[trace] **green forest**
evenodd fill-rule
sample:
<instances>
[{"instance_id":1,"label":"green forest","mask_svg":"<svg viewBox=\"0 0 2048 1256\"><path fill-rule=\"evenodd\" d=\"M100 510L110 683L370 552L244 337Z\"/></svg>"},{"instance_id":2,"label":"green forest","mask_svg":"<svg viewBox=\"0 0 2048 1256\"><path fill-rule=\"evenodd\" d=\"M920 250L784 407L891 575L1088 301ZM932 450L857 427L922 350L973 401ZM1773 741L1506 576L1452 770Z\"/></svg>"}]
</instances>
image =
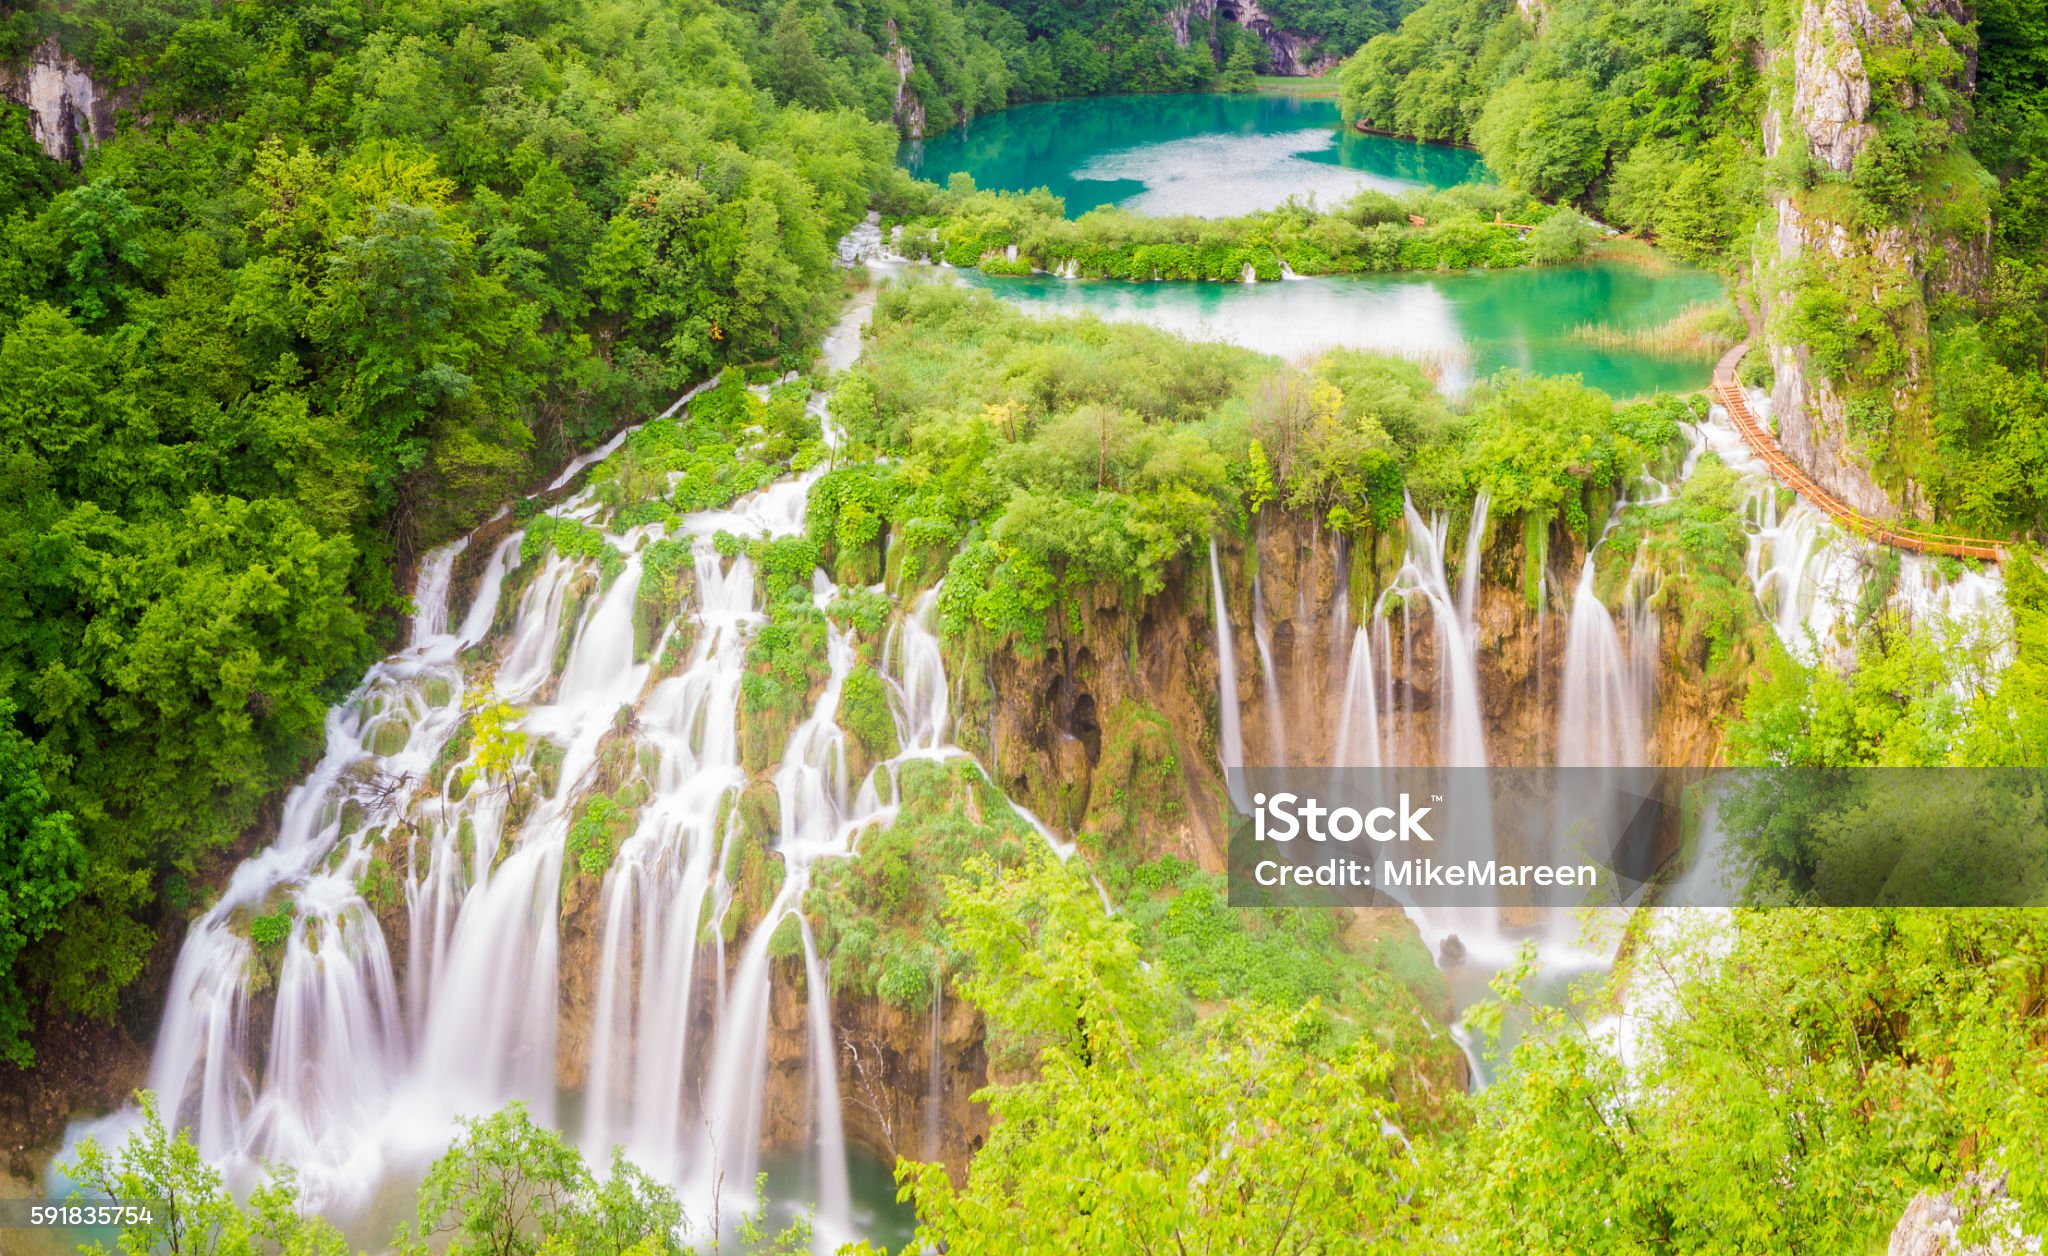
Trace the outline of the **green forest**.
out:
<instances>
[{"instance_id":1,"label":"green forest","mask_svg":"<svg viewBox=\"0 0 2048 1256\"><path fill-rule=\"evenodd\" d=\"M1955 1253L2030 1250L2048 1230L2048 60L2048 2L1889 3L1873 18L1809 0L1287 0L1251 7L1028 0L52 0L0 12L0 1109L9 1195L151 1202L152 1216L93 1239L121 1253L1242 1252L1879 1252L1930 1198L1955 1210ZM1342 747L1364 653L1381 746L1447 744L1462 641L1492 762L1560 755L1584 597L1650 693L1634 735L1670 766L1754 773L1715 815L1745 890L1711 913L1599 910L1496 930L1508 959L1467 960L1401 910L1233 907L1220 841L1232 764ZM917 180L898 146L1077 97L1248 91L1286 55L1334 84L1345 139L1470 146L1485 167L1456 187L1379 176L1225 217L1069 207L1048 188ZM1320 337L1278 357L1228 343L1204 321L1225 302L1379 284L1388 323L1469 328L1432 283L1490 274L1720 278L1731 298L1526 334L1696 366L1696 388L1631 395L1508 363L1460 381L1472 354ZM1708 363L1742 343L1738 375L1786 448L1863 513L1996 540L1999 561L1905 554L1809 511L1717 424ZM451 1043L474 1074L540 1077L457 1111L431 1155L372 1144L322 1051L417 1070ZM469 1041L434 1018L452 980L527 995L475 955L551 973L543 1039ZM53 158L27 85L50 65L86 78L107 114ZM1239 145L1245 182L1293 177L1321 150L1250 127L1171 142ZM1030 310L1002 285L1056 279L1130 308ZM677 986L675 1079L645 1063L660 982ZM668 1101L686 1160L618 1131ZM180 1032L222 1055L152 1091ZM437 1103L425 1071L361 1104ZM290 816L311 816L319 850L271 852ZM372 1207L334 1184L376 1159ZM207 1037L177 996L229 1009Z\"/></svg>"}]
</instances>

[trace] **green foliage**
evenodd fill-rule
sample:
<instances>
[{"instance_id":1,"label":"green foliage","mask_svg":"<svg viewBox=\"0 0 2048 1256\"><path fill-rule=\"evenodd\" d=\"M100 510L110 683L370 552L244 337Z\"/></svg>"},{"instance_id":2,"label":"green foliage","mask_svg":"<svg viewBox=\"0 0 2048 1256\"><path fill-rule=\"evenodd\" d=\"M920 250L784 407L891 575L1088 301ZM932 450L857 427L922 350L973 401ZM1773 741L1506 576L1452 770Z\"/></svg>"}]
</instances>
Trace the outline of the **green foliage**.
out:
<instances>
[{"instance_id":1,"label":"green foliage","mask_svg":"<svg viewBox=\"0 0 2048 1256\"><path fill-rule=\"evenodd\" d=\"M1081 872L1042 853L1002 875L985 865L949 882L948 924L970 963L960 988L1005 1039L1038 1047L1042 1066L1037 1078L984 1091L996 1120L965 1188L955 1188L939 1166L905 1164L898 1173L921 1216L920 1242L966 1253L1033 1249L1132 1252L1161 1248L1202 1252L1339 1243L1347 1251L1397 1250L1403 1199L1413 1171L1401 1140L1385 1126L1388 1057L1366 1043L1329 1047L1326 1018L1314 1005L1281 1018L1229 1015L1174 1034L1158 977L1141 966L1130 923L1105 913Z\"/></svg>"},{"instance_id":2,"label":"green foliage","mask_svg":"<svg viewBox=\"0 0 2048 1256\"><path fill-rule=\"evenodd\" d=\"M250 942L261 952L272 952L282 947L289 938L292 929L293 911L288 902L278 910L270 913L253 916L248 923L248 934Z\"/></svg>"},{"instance_id":3,"label":"green foliage","mask_svg":"<svg viewBox=\"0 0 2048 1256\"><path fill-rule=\"evenodd\" d=\"M911 49L923 73L912 89L936 123L1003 103L1013 74L996 45L1022 51L1018 33L970 24L950 1L873 13L803 12L819 73L799 73L779 7L616 0L598 7L384 5L324 12L97 1L9 12L0 33L10 64L50 33L122 101L117 134L92 145L76 175L41 155L14 106L0 118L0 605L0 696L57 813L70 815L87 856L76 892L9 960L0 1018L26 1004L105 1016L148 952L152 926L183 911L197 862L245 831L265 799L319 751L324 713L398 623L394 572L427 546L479 521L518 488L710 371L779 356L815 339L843 293L830 242L863 214L894 153L895 44ZM747 491L804 444L780 411L765 433L719 455L693 434L674 509Z\"/></svg>"},{"instance_id":4,"label":"green foliage","mask_svg":"<svg viewBox=\"0 0 2048 1256\"><path fill-rule=\"evenodd\" d=\"M672 1191L614 1151L610 1174L600 1181L590 1170L579 1153L555 1132L534 1124L522 1104L516 1103L489 1117L462 1121L462 1136L429 1170L418 1191L416 1220L399 1226L394 1249L409 1256L435 1252L540 1256L576 1252L683 1256L678 1236L685 1216Z\"/></svg>"},{"instance_id":5,"label":"green foliage","mask_svg":"<svg viewBox=\"0 0 2048 1256\"><path fill-rule=\"evenodd\" d=\"M1511 186L1551 200L1575 200L1610 222L1649 232L1688 260L1717 257L1760 204L1760 150L1752 136L1764 103L1759 36L1767 19L1753 4L1658 0L1549 0L1536 22L1505 0L1426 0L1394 31L1375 37L1339 71L1345 121L1418 138L1477 143L1491 169Z\"/></svg>"},{"instance_id":6,"label":"green foliage","mask_svg":"<svg viewBox=\"0 0 2048 1256\"><path fill-rule=\"evenodd\" d=\"M574 520L547 514L538 514L528 521L520 546L521 563L534 562L550 548L566 559L580 559L592 562L597 568L606 587L624 568L624 556L606 540L604 533Z\"/></svg>"},{"instance_id":7,"label":"green foliage","mask_svg":"<svg viewBox=\"0 0 2048 1256\"><path fill-rule=\"evenodd\" d=\"M1540 265L1550 265L1574 260L1582 256L1598 237L1598 229L1591 221L1574 209L1565 208L1536 224L1529 237L1531 260Z\"/></svg>"},{"instance_id":8,"label":"green foliage","mask_svg":"<svg viewBox=\"0 0 2048 1256\"><path fill-rule=\"evenodd\" d=\"M815 692L829 675L827 616L812 605L808 592L808 577L815 564L815 548L801 538L783 538L774 543L784 557L779 578L764 557L762 564L763 582L776 578L766 620L747 645L740 703L742 761L750 771L761 771L778 762L787 736L808 714ZM805 583L796 584L795 573L800 567Z\"/></svg>"},{"instance_id":9,"label":"green foliage","mask_svg":"<svg viewBox=\"0 0 2048 1256\"><path fill-rule=\"evenodd\" d=\"M209 1256L262 1256L283 1251L298 1256L344 1256L350 1250L339 1231L319 1217L304 1215L291 1165L276 1165L241 1203L224 1185L219 1171L206 1163L186 1132L167 1129L154 1093L139 1092L142 1124L120 1149L108 1149L89 1136L78 1143L75 1160L60 1167L63 1175L97 1196L144 1206L151 1219L122 1227L114 1248L124 1256L143 1256L164 1251L205 1253Z\"/></svg>"},{"instance_id":10,"label":"green foliage","mask_svg":"<svg viewBox=\"0 0 2048 1256\"><path fill-rule=\"evenodd\" d=\"M467 761L463 765L460 779L465 790L479 780L488 783L503 781L509 783L519 757L526 750L528 734L513 726L520 714L517 708L497 697L495 691L485 685L466 692L464 702L465 719L470 732Z\"/></svg>"},{"instance_id":11,"label":"green foliage","mask_svg":"<svg viewBox=\"0 0 2048 1256\"><path fill-rule=\"evenodd\" d=\"M30 742L10 726L10 711L0 703L0 1057L18 1067L27 1067L34 1058L27 1039L32 1024L27 997L16 966L25 950L54 926L81 888L85 856L72 815L53 809L50 793L34 767Z\"/></svg>"},{"instance_id":12,"label":"green foliage","mask_svg":"<svg viewBox=\"0 0 2048 1256\"><path fill-rule=\"evenodd\" d=\"M1637 590L1659 614L1667 656L1684 660L1707 682L1746 686L1759 657L1777 648L1762 622L1746 569L1749 538L1743 514L1743 489L1736 473L1711 453L1703 454L1675 499L1657 505L1632 507L1622 514L1602 551L1613 559L1600 568L1599 588L1610 605L1622 602L1629 580L1644 585Z\"/></svg>"},{"instance_id":13,"label":"green foliage","mask_svg":"<svg viewBox=\"0 0 2048 1256\"><path fill-rule=\"evenodd\" d=\"M1140 216L1108 206L1068 221L1062 202L1045 192L999 193L957 189L934 193L903 225L902 247L909 254L979 268L986 274L1028 274L1032 269L1127 280L1242 280L1248 272L1262 282L1280 278L1282 262L1300 275L1513 267L1577 256L1597 234L1581 216L1571 216L1531 239L1509 223L1545 225L1556 211L1526 194L1488 183L1473 183L1449 189L1414 191L1398 201L1378 191L1365 191L1325 211L1298 202L1232 219ZM1534 250L1540 240L1552 251L1540 259Z\"/></svg>"},{"instance_id":14,"label":"green foliage","mask_svg":"<svg viewBox=\"0 0 2048 1256\"><path fill-rule=\"evenodd\" d=\"M839 723L859 744L870 762L893 758L898 750L897 733L887 685L881 674L872 667L862 666L850 671L843 683L837 717Z\"/></svg>"},{"instance_id":15,"label":"green foliage","mask_svg":"<svg viewBox=\"0 0 2048 1256\"><path fill-rule=\"evenodd\" d=\"M1574 379L1540 379L1508 372L1468 392L1455 411L1414 362L1346 351L1331 352L1308 366L1273 368L1234 351L1194 346L1139 327L1031 318L973 294L923 285L887 290L878 303L868 354L854 376L872 379L882 450L895 458L884 501L905 538L965 538L951 556L937 606L946 638L1035 649L1071 626L1082 589L1107 587L1147 596L1165 588L1169 566L1201 553L1210 538L1247 517L1247 476L1265 467L1257 489L1344 532L1400 527L1404 491L1425 510L1458 506L1480 485L1492 491L1497 512L1559 517L1584 534L1589 502L1652 468L1670 473L1680 448L1678 420L1697 416L1671 398L1623 408Z\"/></svg>"},{"instance_id":16,"label":"green foliage","mask_svg":"<svg viewBox=\"0 0 2048 1256\"><path fill-rule=\"evenodd\" d=\"M852 859L816 865L805 901L806 914L813 920L820 954L828 960L835 995L875 997L912 1012L924 1011L955 947L942 925L940 876L979 857L1013 864L1044 843L970 760L952 759L943 761L915 760L903 764L899 775L900 807L893 824L862 833Z\"/></svg>"},{"instance_id":17,"label":"green foliage","mask_svg":"<svg viewBox=\"0 0 2048 1256\"><path fill-rule=\"evenodd\" d=\"M2044 990L2040 914L2022 911L1774 910L1639 931L1631 958L1606 989L1560 1008L1524 1007L1534 1022L1497 1084L1478 1095L1467 1134L1425 1150L1433 1197L1424 1204L1431 1228L1487 1250L1535 1244L1559 1250L1848 1251L1880 1248L1917 1190L1952 1188L1964 1174L1997 1165L2021 1207L2020 1224L2037 1231L2045 1214L2042 1113L2048 1112L2048 1070L2032 1045ZM1635 1046L1627 1063L1592 1030L1598 1011L1624 988Z\"/></svg>"},{"instance_id":18,"label":"green foliage","mask_svg":"<svg viewBox=\"0 0 2048 1256\"><path fill-rule=\"evenodd\" d=\"M631 833L637 814L635 809L608 795L595 794L584 801L565 838L564 855L582 875L601 879L609 867L619 842Z\"/></svg>"}]
</instances>

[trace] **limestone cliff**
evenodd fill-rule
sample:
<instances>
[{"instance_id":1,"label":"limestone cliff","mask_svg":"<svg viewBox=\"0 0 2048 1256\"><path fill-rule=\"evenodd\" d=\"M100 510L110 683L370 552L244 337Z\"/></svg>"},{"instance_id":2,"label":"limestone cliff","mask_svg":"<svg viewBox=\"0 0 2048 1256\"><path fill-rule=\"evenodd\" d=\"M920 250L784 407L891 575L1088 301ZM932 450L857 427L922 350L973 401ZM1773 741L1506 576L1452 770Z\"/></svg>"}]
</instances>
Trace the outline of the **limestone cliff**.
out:
<instances>
[{"instance_id":1,"label":"limestone cliff","mask_svg":"<svg viewBox=\"0 0 2048 1256\"><path fill-rule=\"evenodd\" d=\"M51 158L74 166L81 164L86 151L96 142L110 138L114 132L117 97L97 83L87 69L61 49L54 36L36 47L25 64L0 68L0 97L28 109L32 136Z\"/></svg>"},{"instance_id":2,"label":"limestone cliff","mask_svg":"<svg viewBox=\"0 0 2048 1256\"><path fill-rule=\"evenodd\" d=\"M1272 73L1287 76L1317 76L1336 65L1339 58L1323 51L1316 36L1278 26L1256 0L1185 0L1167 10L1167 19L1178 47L1187 47L1196 24L1216 19L1231 22L1256 35L1266 47Z\"/></svg>"},{"instance_id":3,"label":"limestone cliff","mask_svg":"<svg viewBox=\"0 0 2048 1256\"><path fill-rule=\"evenodd\" d=\"M1223 790L1218 743L1218 663L1205 564L1183 561L1161 594L1133 605L1104 590L1036 657L1011 652L951 662L967 701L959 739L982 756L1005 789L1063 832L1094 831L1111 847L1141 858L1175 855L1215 870L1223 866ZM1402 564L1403 532L1335 537L1304 516L1270 510L1252 547L1224 547L1221 557L1235 656L1245 758L1248 763L1331 763L1354 631ZM1559 525L1545 539L1538 604L1532 609L1523 588L1529 564L1521 522L1496 518L1486 532L1473 610L1479 683L1489 762L1540 765L1556 760L1557 712L1571 599L1584 543ZM1651 763L1706 766L1720 757L1720 722L1738 699L1730 668L1710 675L1697 643L1669 631L1659 635L1656 695L1647 748ZM1387 737L1408 763L1434 764L1441 739L1439 659L1425 604L1391 611L1397 641L1382 683L1393 699L1382 715Z\"/></svg>"},{"instance_id":4,"label":"limestone cliff","mask_svg":"<svg viewBox=\"0 0 2048 1256\"><path fill-rule=\"evenodd\" d=\"M900 134L910 139L923 139L927 129L927 112L922 99L909 83L916 64L910 49L901 43L896 22L892 18L885 25L891 48L884 56L896 72L897 82L893 95L892 116Z\"/></svg>"},{"instance_id":5,"label":"limestone cliff","mask_svg":"<svg viewBox=\"0 0 2048 1256\"><path fill-rule=\"evenodd\" d=\"M1773 406L1783 446L1818 483L1864 514L1880 518L1927 517L1928 507L1920 479L1933 432L1928 299L1939 292L1965 290L1981 278L1985 214L1976 204L1983 174L1958 146L1945 157L1939 193L1928 190L1929 172L1917 169L1889 174L1920 183L1911 195L1872 190L1901 159L1886 147L1881 121L1904 116L1959 129L1962 121L1934 113L1943 102L1966 97L1974 84L1974 62L1944 34L1945 20L1969 16L1958 8L1898 0L1803 0L1793 37L1771 67L1779 83L1761 130L1778 181L1772 229L1759 233L1756 288L1768 324Z\"/></svg>"}]
</instances>

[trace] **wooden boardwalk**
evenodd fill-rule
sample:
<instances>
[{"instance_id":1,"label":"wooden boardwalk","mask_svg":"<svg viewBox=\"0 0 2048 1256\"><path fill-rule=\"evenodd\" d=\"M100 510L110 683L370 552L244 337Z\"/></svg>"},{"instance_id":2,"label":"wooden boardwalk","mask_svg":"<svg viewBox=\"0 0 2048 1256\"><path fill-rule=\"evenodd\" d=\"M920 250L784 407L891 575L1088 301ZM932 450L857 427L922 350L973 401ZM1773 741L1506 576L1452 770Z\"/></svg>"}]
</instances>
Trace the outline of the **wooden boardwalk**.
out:
<instances>
[{"instance_id":1,"label":"wooden boardwalk","mask_svg":"<svg viewBox=\"0 0 2048 1256\"><path fill-rule=\"evenodd\" d=\"M1780 481L1803 496L1851 532L1886 545L1917 551L1990 561L2003 561L2003 543L1992 539L1956 535L1869 518L1858 513L1816 483L1790 459L1752 411L1737 380L1736 368L1750 346L1748 340L1732 348L1715 367L1712 388L1713 398L1724 407L1737 431Z\"/></svg>"}]
</instances>

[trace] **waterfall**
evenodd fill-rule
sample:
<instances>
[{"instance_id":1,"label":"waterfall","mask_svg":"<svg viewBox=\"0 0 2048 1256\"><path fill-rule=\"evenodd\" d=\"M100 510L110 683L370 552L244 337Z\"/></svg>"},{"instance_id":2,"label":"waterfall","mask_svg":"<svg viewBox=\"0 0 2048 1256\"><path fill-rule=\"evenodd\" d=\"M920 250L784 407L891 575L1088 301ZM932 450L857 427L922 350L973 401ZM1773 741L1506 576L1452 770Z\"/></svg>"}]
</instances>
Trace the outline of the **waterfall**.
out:
<instances>
[{"instance_id":1,"label":"waterfall","mask_svg":"<svg viewBox=\"0 0 2048 1256\"><path fill-rule=\"evenodd\" d=\"M1458 615L1466 637L1468 648L1476 649L1476 606L1482 544L1490 502L1490 494L1483 488L1476 493L1462 553L1458 591Z\"/></svg>"},{"instance_id":2,"label":"waterfall","mask_svg":"<svg viewBox=\"0 0 2048 1256\"><path fill-rule=\"evenodd\" d=\"M677 1136L685 1108L684 1075L694 1044L690 1014L707 899L716 885L715 854L733 826L718 826L721 812L746 782L739 760L736 723L747 627L757 616L754 565L742 554L726 565L708 541L698 541L693 554L701 633L684 671L653 688L639 721L660 756L655 795L605 877L603 926L584 1144L598 1155L621 1142L650 1170L673 1173L684 1151Z\"/></svg>"},{"instance_id":3,"label":"waterfall","mask_svg":"<svg viewBox=\"0 0 2048 1256\"><path fill-rule=\"evenodd\" d=\"M1401 603L1404 676L1413 676L1410 601L1419 598L1428 606L1437 644L1439 732L1436 761L1443 766L1482 767L1488 763L1474 647L1466 616L1454 601L1445 575L1444 556L1448 526L1441 514L1426 524L1409 500L1404 499L1406 550L1403 564L1375 607L1374 618L1383 620L1394 602ZM1483 508L1476 507L1466 543L1467 553L1476 553L1477 535L1484 527ZM1418 748L1406 747L1411 763Z\"/></svg>"},{"instance_id":4,"label":"waterfall","mask_svg":"<svg viewBox=\"0 0 2048 1256\"><path fill-rule=\"evenodd\" d=\"M1641 667L1624 646L1612 616L1594 591L1595 564L1590 552L1585 559L1570 611L1559 705L1556 762L1561 766L1603 768L1639 767L1646 762L1646 720L1648 704Z\"/></svg>"},{"instance_id":5,"label":"waterfall","mask_svg":"<svg viewBox=\"0 0 2048 1256\"><path fill-rule=\"evenodd\" d=\"M409 644L416 649L446 631L451 578L455 559L467 547L467 537L433 550L421 561L413 603L415 608Z\"/></svg>"},{"instance_id":6,"label":"waterfall","mask_svg":"<svg viewBox=\"0 0 2048 1256\"><path fill-rule=\"evenodd\" d=\"M1260 684L1263 700L1266 731L1265 763L1282 764L1287 763L1286 728L1280 694L1279 677L1274 664L1271 646L1271 634L1265 609L1260 564L1254 561L1252 596L1254 639L1261 666ZM1258 558L1254 539L1254 559Z\"/></svg>"},{"instance_id":7,"label":"waterfall","mask_svg":"<svg viewBox=\"0 0 2048 1256\"><path fill-rule=\"evenodd\" d=\"M824 965L820 962L808 921L798 915L805 960L809 1059L814 1081L819 1181L817 1225L822 1237L831 1247L853 1241L851 1199L837 1070L837 1053L832 1034L829 981Z\"/></svg>"},{"instance_id":8,"label":"waterfall","mask_svg":"<svg viewBox=\"0 0 2048 1256\"><path fill-rule=\"evenodd\" d=\"M1209 560L1219 671L1219 754L1224 769L1241 768L1244 763L1240 713L1238 707L1238 684L1233 637L1217 549L1213 538L1209 545Z\"/></svg>"},{"instance_id":9,"label":"waterfall","mask_svg":"<svg viewBox=\"0 0 2048 1256\"><path fill-rule=\"evenodd\" d=\"M1338 721L1333 767L1378 767L1381 763L1380 707L1373 657L1376 648L1371 624L1362 624L1353 633Z\"/></svg>"},{"instance_id":10,"label":"waterfall","mask_svg":"<svg viewBox=\"0 0 2048 1256\"><path fill-rule=\"evenodd\" d=\"M328 716L326 752L286 798L275 843L240 864L213 908L190 928L173 974L149 1079L170 1112L233 1183L252 1182L267 1162L294 1166L308 1207L333 1215L361 1214L392 1177L416 1174L449 1143L456 1117L480 1115L523 1097L539 1121L557 1122L558 1077L574 1040L556 1041L570 975L589 1019L578 1143L596 1159L618 1144L653 1173L682 1187L692 1216L709 1219L714 1191L727 1218L748 1207L761 1149L772 972L785 979L769 950L789 915L802 942L820 1242L854 1237L827 964L800 909L813 865L849 854L862 828L893 818L896 771L905 758L955 756L933 588L891 616L880 645L902 754L852 782L836 707L858 651L849 630L827 629L828 680L770 774L780 809L771 840L786 872L774 899L732 956L718 922L738 904L722 868L742 829L738 715L748 642L765 619L754 562L717 554L715 532L765 538L799 533L818 466L717 509L604 537L619 553L608 583L595 562L554 554L523 572L517 531L496 541L455 631L449 597L460 543L422 558L408 648L376 665ZM657 635L690 644L659 676L633 657L642 542L668 535L687 542L694 578L690 610ZM566 851L572 826L622 762L646 785L631 832L620 833L597 885ZM527 738L509 776L476 777L468 703L485 696L511 705L509 729ZM593 950L590 971L564 975L557 922L579 900ZM460 655L483 644L497 662L490 695L477 695ZM596 523L602 505L584 491L547 508L556 517ZM812 599L822 608L838 591L817 572ZM256 1032L264 999L274 1000L267 1039ZM828 446L841 437L813 398ZM406 932L401 946L383 932L395 914ZM858 310L835 334L856 343ZM604 454L577 459L557 485Z\"/></svg>"},{"instance_id":11,"label":"waterfall","mask_svg":"<svg viewBox=\"0 0 2048 1256\"><path fill-rule=\"evenodd\" d=\"M903 750L930 753L941 748L950 725L950 700L935 625L939 586L935 586L919 597L909 614L900 618L893 628L887 653L895 660L897 671L892 679L899 708L899 721L905 732Z\"/></svg>"}]
</instances>

